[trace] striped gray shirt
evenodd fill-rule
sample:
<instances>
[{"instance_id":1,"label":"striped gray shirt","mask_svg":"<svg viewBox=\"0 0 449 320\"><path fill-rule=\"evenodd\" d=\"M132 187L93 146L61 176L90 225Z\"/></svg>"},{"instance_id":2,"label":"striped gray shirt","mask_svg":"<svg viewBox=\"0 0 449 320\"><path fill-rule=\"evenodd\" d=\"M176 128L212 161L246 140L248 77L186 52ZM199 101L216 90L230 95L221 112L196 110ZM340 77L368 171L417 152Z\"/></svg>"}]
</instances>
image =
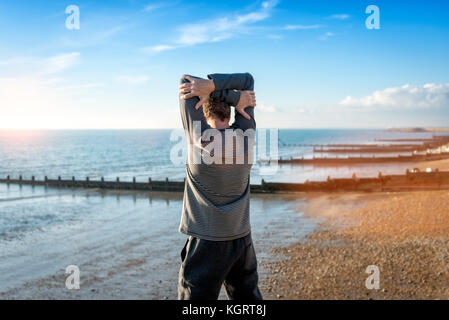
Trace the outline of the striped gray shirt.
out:
<instances>
[{"instance_id":1,"label":"striped gray shirt","mask_svg":"<svg viewBox=\"0 0 449 320\"><path fill-rule=\"evenodd\" d=\"M181 221L179 231L188 235L212 241L223 241L237 239L250 234L250 174L252 163L248 157L248 153L252 152L252 146L254 142L254 137L246 137L243 151L245 155L245 161L241 164L235 160L238 155L234 146L232 151L228 154L223 149L223 161L219 163L208 164L202 163L193 163L189 157L186 166L186 180ZM248 72L243 74L212 74L207 77L214 80L216 91L211 95L226 100L230 105L236 106L240 98L240 90L254 90L254 79ZM199 122L201 126L201 133L210 128L205 119L201 108L197 110L194 108L199 99L195 97L187 100L180 100L181 116L188 140L191 153L197 151L204 151L204 143L195 139L193 122ZM240 129L244 132L249 129L255 130L254 107L250 107L244 110L251 116L251 120L247 120L236 111L235 120L229 129L221 130L224 144L226 131ZM224 158L232 157L231 164Z\"/></svg>"}]
</instances>

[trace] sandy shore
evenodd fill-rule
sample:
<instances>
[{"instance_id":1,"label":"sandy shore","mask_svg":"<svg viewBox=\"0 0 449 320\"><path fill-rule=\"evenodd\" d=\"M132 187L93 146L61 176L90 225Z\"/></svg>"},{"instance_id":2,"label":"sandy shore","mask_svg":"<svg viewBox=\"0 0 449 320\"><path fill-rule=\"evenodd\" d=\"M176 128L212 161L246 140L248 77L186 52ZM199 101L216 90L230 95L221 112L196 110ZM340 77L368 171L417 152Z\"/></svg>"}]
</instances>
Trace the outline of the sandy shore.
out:
<instances>
[{"instance_id":1,"label":"sandy shore","mask_svg":"<svg viewBox=\"0 0 449 320\"><path fill-rule=\"evenodd\" d=\"M283 299L449 299L449 191L429 191L425 192L366 194L312 195L306 210L309 216L323 218L319 231L309 236L307 241L296 244L287 248L274 249L283 259L278 262L267 265L273 275L268 281L267 290L277 297ZM365 271L369 265L376 265L380 271L380 289L368 290L364 284L369 275Z\"/></svg>"}]
</instances>

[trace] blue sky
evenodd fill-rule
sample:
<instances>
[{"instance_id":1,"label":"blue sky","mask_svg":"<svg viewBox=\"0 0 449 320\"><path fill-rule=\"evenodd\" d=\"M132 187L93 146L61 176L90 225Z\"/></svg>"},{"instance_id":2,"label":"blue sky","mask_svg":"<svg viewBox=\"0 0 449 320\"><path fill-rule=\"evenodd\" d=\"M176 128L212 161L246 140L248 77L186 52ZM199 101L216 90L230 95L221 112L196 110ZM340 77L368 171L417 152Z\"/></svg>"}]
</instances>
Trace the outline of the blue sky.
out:
<instances>
[{"instance_id":1,"label":"blue sky","mask_svg":"<svg viewBox=\"0 0 449 320\"><path fill-rule=\"evenodd\" d=\"M247 1L139 1L42 1L38 2L0 0L0 128L172 128L180 126L177 95L178 78L185 73L204 77L209 73L251 72L256 80L258 127L301 128L379 128L397 126L449 126L449 1L289 1L285 0ZM370 30L365 27L366 7L373 4L380 8L380 30ZM68 5L77 5L80 10L80 30L68 30L65 25L68 15L64 12Z\"/></svg>"}]
</instances>

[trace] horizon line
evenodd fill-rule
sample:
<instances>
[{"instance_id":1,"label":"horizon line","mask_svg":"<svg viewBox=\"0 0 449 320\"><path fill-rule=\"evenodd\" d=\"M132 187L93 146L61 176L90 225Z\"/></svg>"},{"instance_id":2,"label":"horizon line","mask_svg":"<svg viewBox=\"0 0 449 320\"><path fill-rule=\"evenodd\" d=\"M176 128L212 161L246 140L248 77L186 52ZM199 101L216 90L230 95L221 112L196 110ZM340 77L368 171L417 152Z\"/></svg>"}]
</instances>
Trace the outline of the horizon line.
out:
<instances>
[{"instance_id":1,"label":"horizon line","mask_svg":"<svg viewBox=\"0 0 449 320\"><path fill-rule=\"evenodd\" d=\"M0 128L0 131L70 131L104 131L108 130L121 131L140 130L138 131L149 130L167 130L184 129L181 127L166 127L164 128ZM340 129L344 130L359 129L377 129L382 130L391 129L395 129L397 128L385 127L278 127L280 128L272 127L260 127L256 129L271 129L288 130L311 129ZM432 127L428 126L424 127L405 127L407 128L424 128L441 129L444 127ZM400 129L405 128L401 127Z\"/></svg>"}]
</instances>

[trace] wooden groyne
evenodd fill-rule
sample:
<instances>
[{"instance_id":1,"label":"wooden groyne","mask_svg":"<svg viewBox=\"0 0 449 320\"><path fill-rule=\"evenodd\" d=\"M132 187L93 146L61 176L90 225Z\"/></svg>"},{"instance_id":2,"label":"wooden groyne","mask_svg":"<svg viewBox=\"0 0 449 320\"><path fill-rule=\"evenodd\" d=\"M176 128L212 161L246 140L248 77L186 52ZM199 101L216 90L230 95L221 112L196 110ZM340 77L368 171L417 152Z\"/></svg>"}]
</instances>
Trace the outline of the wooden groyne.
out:
<instances>
[{"instance_id":1,"label":"wooden groyne","mask_svg":"<svg viewBox=\"0 0 449 320\"><path fill-rule=\"evenodd\" d=\"M416 144L387 144L389 145L383 144L320 144L322 145L318 144L307 145L316 148L332 147L333 148L371 148L390 147L394 147L392 146L399 147L413 147L420 146L423 144L418 144L414 143Z\"/></svg>"},{"instance_id":2,"label":"wooden groyne","mask_svg":"<svg viewBox=\"0 0 449 320\"><path fill-rule=\"evenodd\" d=\"M315 165L353 165L369 163L391 163L416 162L437 160L441 160L449 158L445 154L449 148L449 136L434 136L431 138L377 139L374 141L383 142L390 142L390 144L323 144L319 145L315 144L308 145L294 144L287 144L280 140L280 144L284 146L302 146L313 147L313 152L319 154L359 154L362 156L356 157L315 157L306 159L302 158L279 159L277 163L284 164ZM376 157L375 154L381 154L383 153L406 153L409 155L383 156ZM363 157L362 154L372 154L372 157ZM266 159L260 163L267 163Z\"/></svg>"},{"instance_id":3,"label":"wooden groyne","mask_svg":"<svg viewBox=\"0 0 449 320\"><path fill-rule=\"evenodd\" d=\"M329 166L327 165L344 166L367 164L378 164L401 163L413 163L431 161L435 161L449 159L449 153L443 153L439 154L415 155L408 156L380 157L373 156L371 157L334 157L336 158L328 157L314 157L310 159L302 158L298 158L282 159L278 160L278 164L301 165Z\"/></svg>"},{"instance_id":4,"label":"wooden groyne","mask_svg":"<svg viewBox=\"0 0 449 320\"><path fill-rule=\"evenodd\" d=\"M375 141L380 142L433 142L441 140L448 140L448 136L437 136L439 137L427 138L414 138L394 139L375 139Z\"/></svg>"},{"instance_id":5,"label":"wooden groyne","mask_svg":"<svg viewBox=\"0 0 449 320\"><path fill-rule=\"evenodd\" d=\"M0 183L7 183L24 185L41 186L64 188L92 188L116 190L128 190L159 191L180 192L184 190L184 182L171 181L167 178L163 181L156 181L149 178L147 182L137 182L135 177L132 182L122 181L117 177L115 181L108 181L103 178L99 180L92 180L88 178L81 180L72 177L72 179L63 179L59 177L56 179L50 179L46 177L42 180L37 180L33 175L30 180L24 179L20 175L18 179L11 179L9 175L4 179L0 179Z\"/></svg>"},{"instance_id":6,"label":"wooden groyne","mask_svg":"<svg viewBox=\"0 0 449 320\"><path fill-rule=\"evenodd\" d=\"M319 149L315 148L313 151L316 153L339 153L343 154L350 153L389 153L406 152L423 151L427 150L428 146L406 147L390 146L392 147L380 147L376 148L372 147L364 148L337 148Z\"/></svg>"},{"instance_id":7,"label":"wooden groyne","mask_svg":"<svg viewBox=\"0 0 449 320\"><path fill-rule=\"evenodd\" d=\"M347 147L331 147L323 148L323 146L320 148L315 148L312 150L316 153L336 153L340 154L355 153L404 153L425 152L429 150L436 149L444 146L449 143L449 139L445 138L439 138L426 143L414 144L400 144L378 145L350 145Z\"/></svg>"},{"instance_id":8,"label":"wooden groyne","mask_svg":"<svg viewBox=\"0 0 449 320\"><path fill-rule=\"evenodd\" d=\"M432 132L436 133L440 132L449 132L449 128L390 128L385 131L390 132L396 132L409 133L413 133L417 132L419 133L426 132Z\"/></svg>"},{"instance_id":9,"label":"wooden groyne","mask_svg":"<svg viewBox=\"0 0 449 320\"><path fill-rule=\"evenodd\" d=\"M425 190L436 190L449 189L449 172L413 172L407 171L405 175L389 175L383 176L380 172L377 178L358 178L354 173L351 179L346 178L334 179L328 177L327 181L317 182L311 182L307 181L303 184L285 183L262 183L264 190L274 193L289 192L349 192L353 191L374 192L414 191Z\"/></svg>"},{"instance_id":10,"label":"wooden groyne","mask_svg":"<svg viewBox=\"0 0 449 320\"><path fill-rule=\"evenodd\" d=\"M263 179L261 184L257 185L251 185L251 192L258 194L266 194L300 192L338 192L361 191L367 192L425 190L432 190L449 189L449 172L411 172L407 171L405 175L383 175L379 173L378 177L372 178L358 178L355 174L350 178L334 179L330 177L325 181L321 181L300 183L287 183L265 182ZM60 178L56 179L50 179L38 180L33 177L29 180L21 178L13 179L9 177L0 179L0 183L37 186L42 186L58 188L73 188L96 189L123 190L173 192L184 192L184 188L185 182L171 181L168 178L163 181L157 181L149 179L147 182L136 182L135 177L131 183L122 181L118 178L114 181L96 180L91 180L87 178L84 180L78 180L74 178L66 180Z\"/></svg>"}]
</instances>

